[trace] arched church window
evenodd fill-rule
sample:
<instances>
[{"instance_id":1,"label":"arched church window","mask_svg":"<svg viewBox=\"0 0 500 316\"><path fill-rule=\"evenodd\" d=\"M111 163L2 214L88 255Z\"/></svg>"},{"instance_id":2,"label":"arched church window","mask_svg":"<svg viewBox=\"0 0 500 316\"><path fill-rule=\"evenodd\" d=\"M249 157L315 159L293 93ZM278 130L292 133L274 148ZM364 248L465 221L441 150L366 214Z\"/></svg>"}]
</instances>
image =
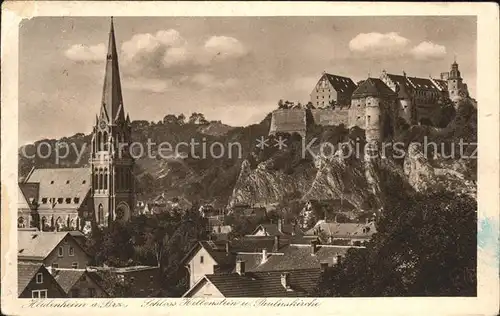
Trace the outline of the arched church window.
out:
<instances>
[{"instance_id":1,"label":"arched church window","mask_svg":"<svg viewBox=\"0 0 500 316\"><path fill-rule=\"evenodd\" d=\"M98 132L97 135L97 141L98 149L99 151L103 150L102 136L102 132Z\"/></svg>"},{"instance_id":2,"label":"arched church window","mask_svg":"<svg viewBox=\"0 0 500 316\"><path fill-rule=\"evenodd\" d=\"M105 131L103 134L103 141L104 145L103 146L104 150L108 150L108 133Z\"/></svg>"},{"instance_id":3,"label":"arched church window","mask_svg":"<svg viewBox=\"0 0 500 316\"><path fill-rule=\"evenodd\" d=\"M98 222L99 224L103 224L104 222L104 214L103 205L101 204L99 204L98 209Z\"/></svg>"},{"instance_id":4,"label":"arched church window","mask_svg":"<svg viewBox=\"0 0 500 316\"><path fill-rule=\"evenodd\" d=\"M98 188L100 190L104 189L103 188L103 180L104 182L103 172L102 168L100 169L99 170L99 178L98 183L99 181Z\"/></svg>"},{"instance_id":5,"label":"arched church window","mask_svg":"<svg viewBox=\"0 0 500 316\"><path fill-rule=\"evenodd\" d=\"M104 174L104 190L107 190L108 188L108 172L106 167L104 170L103 176Z\"/></svg>"}]
</instances>

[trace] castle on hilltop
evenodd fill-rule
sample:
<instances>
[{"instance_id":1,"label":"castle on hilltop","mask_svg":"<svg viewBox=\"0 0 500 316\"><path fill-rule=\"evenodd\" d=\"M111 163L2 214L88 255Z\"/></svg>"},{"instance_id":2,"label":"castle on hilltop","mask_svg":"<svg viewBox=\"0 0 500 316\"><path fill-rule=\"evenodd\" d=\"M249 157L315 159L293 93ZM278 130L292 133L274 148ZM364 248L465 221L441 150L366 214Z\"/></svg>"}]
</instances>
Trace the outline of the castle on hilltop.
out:
<instances>
[{"instance_id":1,"label":"castle on hilltop","mask_svg":"<svg viewBox=\"0 0 500 316\"><path fill-rule=\"evenodd\" d=\"M384 70L379 78L368 78L356 84L349 78L327 73L323 73L310 95L310 101L305 108L297 106L286 108L281 108L273 111L269 134L284 133L297 133L305 137L307 127L306 114L309 110L315 124L326 126L342 124L349 128L356 126L366 130L367 141L380 141L392 134L397 120L401 118L409 124L436 125L436 110L443 104L447 102L457 104L461 99L469 97L468 89L461 76L457 62L454 61L449 72L442 72L439 79L431 78L408 77L404 71L402 75L390 74Z\"/></svg>"},{"instance_id":2,"label":"castle on hilltop","mask_svg":"<svg viewBox=\"0 0 500 316\"><path fill-rule=\"evenodd\" d=\"M128 221L134 212L135 200L134 180L132 172L134 161L128 150L131 143L131 121L124 108L119 71L118 58L113 23L111 19L108 50L106 57L106 65L100 110L93 127L90 158L90 167L76 168L33 168L24 181L18 184L18 228L37 228L45 231L56 230L80 230L85 231L91 227L92 222L99 226L106 226L115 221Z\"/></svg>"}]
</instances>

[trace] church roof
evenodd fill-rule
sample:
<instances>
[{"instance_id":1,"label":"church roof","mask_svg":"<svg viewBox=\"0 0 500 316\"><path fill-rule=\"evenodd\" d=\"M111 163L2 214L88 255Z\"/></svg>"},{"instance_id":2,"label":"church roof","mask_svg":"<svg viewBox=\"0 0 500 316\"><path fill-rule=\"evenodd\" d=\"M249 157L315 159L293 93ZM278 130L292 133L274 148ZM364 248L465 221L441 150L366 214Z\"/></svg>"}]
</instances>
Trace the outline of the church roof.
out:
<instances>
[{"instance_id":1,"label":"church roof","mask_svg":"<svg viewBox=\"0 0 500 316\"><path fill-rule=\"evenodd\" d=\"M323 74L325 76L336 91L342 93L346 93L350 96L356 88L356 84L350 78L336 75L327 73Z\"/></svg>"},{"instance_id":2,"label":"church roof","mask_svg":"<svg viewBox=\"0 0 500 316\"><path fill-rule=\"evenodd\" d=\"M38 184L38 199L39 209L78 209L91 189L91 182L90 169L86 168L48 168L46 169L35 169L22 185L29 183L34 183Z\"/></svg>"},{"instance_id":3,"label":"church roof","mask_svg":"<svg viewBox=\"0 0 500 316\"><path fill-rule=\"evenodd\" d=\"M381 80L377 78L368 78L367 80L363 81L353 93L351 98L362 98L370 96L379 97L395 96L395 93Z\"/></svg>"},{"instance_id":4,"label":"church roof","mask_svg":"<svg viewBox=\"0 0 500 316\"><path fill-rule=\"evenodd\" d=\"M111 22L109 37L108 49L106 57L106 64L103 88L101 110L101 115L107 118L107 122L121 121L125 121L125 117L119 71L118 57L115 38L113 19Z\"/></svg>"}]
</instances>

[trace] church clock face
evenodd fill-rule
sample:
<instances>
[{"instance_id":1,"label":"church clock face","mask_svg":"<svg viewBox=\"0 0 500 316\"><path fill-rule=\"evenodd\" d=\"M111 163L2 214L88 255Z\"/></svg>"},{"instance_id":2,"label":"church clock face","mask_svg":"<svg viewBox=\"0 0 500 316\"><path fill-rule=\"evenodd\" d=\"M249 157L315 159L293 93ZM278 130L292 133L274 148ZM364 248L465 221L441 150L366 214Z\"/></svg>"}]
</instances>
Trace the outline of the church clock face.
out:
<instances>
[{"instance_id":1,"label":"church clock face","mask_svg":"<svg viewBox=\"0 0 500 316\"><path fill-rule=\"evenodd\" d=\"M105 129L107 125L108 124L104 121L100 121L99 125L100 129Z\"/></svg>"}]
</instances>

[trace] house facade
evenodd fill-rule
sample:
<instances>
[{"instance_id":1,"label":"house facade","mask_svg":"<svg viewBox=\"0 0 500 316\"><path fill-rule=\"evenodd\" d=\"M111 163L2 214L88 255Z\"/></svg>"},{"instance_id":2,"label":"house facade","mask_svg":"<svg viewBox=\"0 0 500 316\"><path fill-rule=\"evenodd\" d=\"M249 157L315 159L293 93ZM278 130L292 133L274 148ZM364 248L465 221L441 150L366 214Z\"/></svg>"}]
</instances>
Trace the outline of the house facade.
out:
<instances>
[{"instance_id":1,"label":"house facade","mask_svg":"<svg viewBox=\"0 0 500 316\"><path fill-rule=\"evenodd\" d=\"M18 230L18 260L21 262L28 262L42 264L47 267L58 268L76 269L86 267L91 261L91 257L69 232L47 232L24 230Z\"/></svg>"},{"instance_id":2,"label":"house facade","mask_svg":"<svg viewBox=\"0 0 500 316\"><path fill-rule=\"evenodd\" d=\"M18 262L18 298L63 298L67 297L65 292L45 267L40 263Z\"/></svg>"},{"instance_id":3,"label":"house facade","mask_svg":"<svg viewBox=\"0 0 500 316\"><path fill-rule=\"evenodd\" d=\"M356 84L350 78L327 73L324 71L321 77L312 91L310 95L310 101L312 105L318 108L321 107L327 107L335 104L341 107L350 105L352 92L356 89Z\"/></svg>"}]
</instances>

